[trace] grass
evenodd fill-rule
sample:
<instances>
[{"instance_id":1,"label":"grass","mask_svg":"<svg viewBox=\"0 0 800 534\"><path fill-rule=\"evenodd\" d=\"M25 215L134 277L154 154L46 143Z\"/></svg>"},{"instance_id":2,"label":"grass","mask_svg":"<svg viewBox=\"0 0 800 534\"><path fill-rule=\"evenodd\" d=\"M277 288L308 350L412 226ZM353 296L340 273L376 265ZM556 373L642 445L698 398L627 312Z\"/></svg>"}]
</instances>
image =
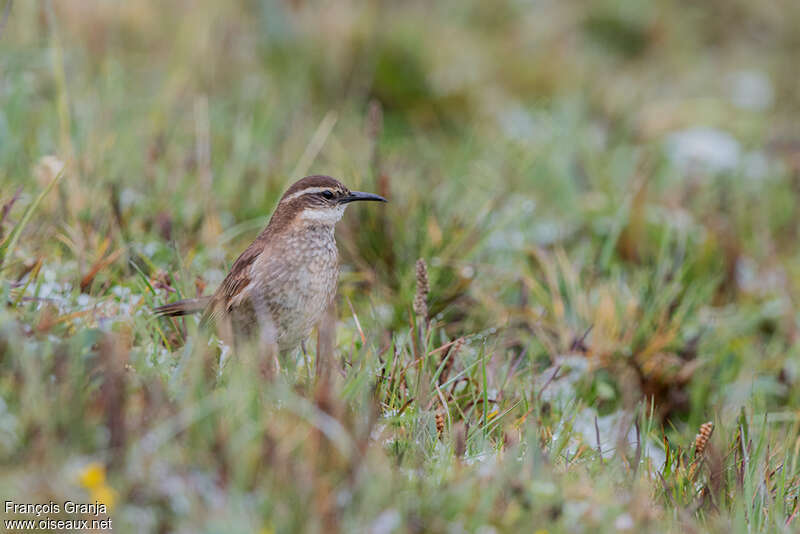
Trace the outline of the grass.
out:
<instances>
[{"instance_id":1,"label":"grass","mask_svg":"<svg viewBox=\"0 0 800 534\"><path fill-rule=\"evenodd\" d=\"M632 2L341 2L91 2L15 2L0 36L0 257L5 305L0 311L0 472L3 499L23 503L103 502L116 530L126 532L620 532L794 532L798 527L800 399L798 387L798 117L795 66L800 11L794 2ZM220 347L192 321L157 319L148 311L171 298L209 293L260 228L287 184L306 173L324 173L391 199L386 206L352 207L336 231L343 264L333 330L309 340L310 358L291 354L273 381L261 378L257 351L243 349L220 364Z\"/></svg>"}]
</instances>

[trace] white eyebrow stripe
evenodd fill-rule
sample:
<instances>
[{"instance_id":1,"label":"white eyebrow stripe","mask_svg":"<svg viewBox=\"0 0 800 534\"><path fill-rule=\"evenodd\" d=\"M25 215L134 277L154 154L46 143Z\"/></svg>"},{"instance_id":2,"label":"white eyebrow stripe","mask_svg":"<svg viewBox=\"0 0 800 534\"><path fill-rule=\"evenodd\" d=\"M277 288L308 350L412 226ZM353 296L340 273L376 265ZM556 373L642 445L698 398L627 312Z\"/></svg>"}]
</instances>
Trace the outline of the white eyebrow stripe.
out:
<instances>
[{"instance_id":1,"label":"white eyebrow stripe","mask_svg":"<svg viewBox=\"0 0 800 534\"><path fill-rule=\"evenodd\" d=\"M294 193L283 198L280 203L286 202L294 199L300 196L307 194L318 193L326 191L330 191L333 189L329 187L316 186L318 187L308 187Z\"/></svg>"}]
</instances>

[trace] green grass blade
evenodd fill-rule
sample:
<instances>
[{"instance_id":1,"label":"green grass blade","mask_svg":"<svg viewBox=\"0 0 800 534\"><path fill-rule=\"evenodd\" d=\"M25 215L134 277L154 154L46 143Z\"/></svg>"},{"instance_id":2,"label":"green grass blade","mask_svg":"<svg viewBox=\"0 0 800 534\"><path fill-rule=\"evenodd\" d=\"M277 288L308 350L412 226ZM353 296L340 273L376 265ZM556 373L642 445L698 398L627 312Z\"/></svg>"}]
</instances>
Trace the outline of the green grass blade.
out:
<instances>
[{"instance_id":1,"label":"green grass blade","mask_svg":"<svg viewBox=\"0 0 800 534\"><path fill-rule=\"evenodd\" d=\"M6 258L12 254L20 237L23 230L30 220L41 202L45 197L55 186L60 180L64 173L63 168L26 209L21 219L14 227L6 240L0 246L0 268L5 262Z\"/></svg>"}]
</instances>

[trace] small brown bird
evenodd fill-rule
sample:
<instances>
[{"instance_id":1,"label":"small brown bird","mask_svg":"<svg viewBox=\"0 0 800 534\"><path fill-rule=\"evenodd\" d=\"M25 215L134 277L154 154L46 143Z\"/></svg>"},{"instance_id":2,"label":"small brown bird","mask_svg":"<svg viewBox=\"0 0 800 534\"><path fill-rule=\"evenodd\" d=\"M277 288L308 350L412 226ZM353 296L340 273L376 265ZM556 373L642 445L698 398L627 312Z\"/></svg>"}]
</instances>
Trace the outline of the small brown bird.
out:
<instances>
[{"instance_id":1,"label":"small brown bird","mask_svg":"<svg viewBox=\"0 0 800 534\"><path fill-rule=\"evenodd\" d=\"M312 328L318 323L335 296L339 271L337 248L334 235L334 226L342 217L347 205L355 201L386 201L383 197L369 193L351 191L339 181L329 176L315 175L298 180L283 195L266 227L250 246L237 258L228 274L212 296L181 300L155 308L154 312L160 316L180 316L202 312L201 325L213 323L223 339L230 343L245 340L274 344L282 353L295 348L308 337Z\"/></svg>"}]
</instances>

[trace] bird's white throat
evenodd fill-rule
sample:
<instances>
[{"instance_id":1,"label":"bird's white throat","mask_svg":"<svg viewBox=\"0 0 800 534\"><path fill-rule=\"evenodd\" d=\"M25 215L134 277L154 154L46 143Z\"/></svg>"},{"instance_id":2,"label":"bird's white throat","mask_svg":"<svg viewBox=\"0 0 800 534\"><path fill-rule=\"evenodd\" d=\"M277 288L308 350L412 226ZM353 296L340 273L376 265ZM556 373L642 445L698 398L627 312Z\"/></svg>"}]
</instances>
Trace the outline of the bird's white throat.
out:
<instances>
[{"instance_id":1,"label":"bird's white throat","mask_svg":"<svg viewBox=\"0 0 800 534\"><path fill-rule=\"evenodd\" d=\"M299 217L301 220L310 221L333 225L342 218L346 206L342 204L334 206L306 208L300 213Z\"/></svg>"}]
</instances>

